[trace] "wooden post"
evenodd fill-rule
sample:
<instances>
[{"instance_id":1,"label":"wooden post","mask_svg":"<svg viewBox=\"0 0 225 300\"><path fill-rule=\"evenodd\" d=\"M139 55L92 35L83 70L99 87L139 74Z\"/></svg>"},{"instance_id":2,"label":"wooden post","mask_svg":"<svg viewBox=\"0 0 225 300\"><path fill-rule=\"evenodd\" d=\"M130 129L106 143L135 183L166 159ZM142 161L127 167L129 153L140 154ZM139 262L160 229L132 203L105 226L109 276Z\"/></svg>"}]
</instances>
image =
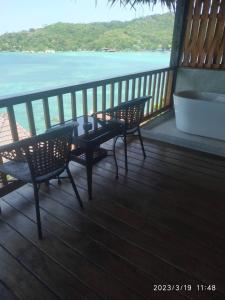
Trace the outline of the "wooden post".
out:
<instances>
[{"instance_id":1,"label":"wooden post","mask_svg":"<svg viewBox=\"0 0 225 300\"><path fill-rule=\"evenodd\" d=\"M190 0L177 0L176 4L176 8L173 33L172 45L170 61L170 67L178 68L180 60L181 53L183 45L184 35L185 31L186 19ZM171 96L171 98L175 89L176 83L177 68L174 72L172 85ZM173 104L172 99L170 99L171 107L173 107Z\"/></svg>"},{"instance_id":2,"label":"wooden post","mask_svg":"<svg viewBox=\"0 0 225 300\"><path fill-rule=\"evenodd\" d=\"M44 115L45 125L46 129L50 128L51 126L50 113L49 108L49 104L48 99L46 96L45 99L44 97L42 101L43 105Z\"/></svg>"},{"instance_id":3,"label":"wooden post","mask_svg":"<svg viewBox=\"0 0 225 300\"><path fill-rule=\"evenodd\" d=\"M26 101L26 109L28 118L29 128L32 136L36 135L36 131L34 117L32 103L31 101Z\"/></svg>"},{"instance_id":4,"label":"wooden post","mask_svg":"<svg viewBox=\"0 0 225 300\"><path fill-rule=\"evenodd\" d=\"M173 34L172 44L170 60L170 67L178 67L179 65L180 57L182 49L184 36L185 30L187 11L188 13L189 0L177 0L175 16Z\"/></svg>"}]
</instances>

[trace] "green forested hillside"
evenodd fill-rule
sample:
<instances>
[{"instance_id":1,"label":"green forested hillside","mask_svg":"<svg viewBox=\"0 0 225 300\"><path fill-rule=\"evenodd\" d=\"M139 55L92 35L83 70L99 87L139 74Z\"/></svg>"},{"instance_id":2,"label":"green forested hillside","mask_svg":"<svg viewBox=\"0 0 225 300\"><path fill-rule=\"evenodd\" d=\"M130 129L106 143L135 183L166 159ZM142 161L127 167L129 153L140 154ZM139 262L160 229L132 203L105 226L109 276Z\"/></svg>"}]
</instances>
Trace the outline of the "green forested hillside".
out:
<instances>
[{"instance_id":1,"label":"green forested hillside","mask_svg":"<svg viewBox=\"0 0 225 300\"><path fill-rule=\"evenodd\" d=\"M101 50L105 48L112 48L116 50L134 50L132 51L143 50L170 49L171 44L173 23L175 15L168 13L161 15L155 15L124 22L114 21L107 23L74 24L70 23L58 23L37 29L32 29L15 33L7 33L0 36L0 51L42 51L51 50L59 51L94 50Z\"/></svg>"}]
</instances>

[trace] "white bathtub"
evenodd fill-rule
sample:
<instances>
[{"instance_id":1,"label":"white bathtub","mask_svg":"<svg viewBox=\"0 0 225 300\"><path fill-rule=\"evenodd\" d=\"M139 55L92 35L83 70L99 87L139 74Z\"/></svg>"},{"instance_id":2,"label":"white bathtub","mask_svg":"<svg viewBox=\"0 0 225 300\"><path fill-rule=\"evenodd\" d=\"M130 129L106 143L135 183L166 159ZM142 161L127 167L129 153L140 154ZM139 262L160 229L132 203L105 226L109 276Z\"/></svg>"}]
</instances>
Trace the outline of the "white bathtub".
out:
<instances>
[{"instance_id":1,"label":"white bathtub","mask_svg":"<svg viewBox=\"0 0 225 300\"><path fill-rule=\"evenodd\" d=\"M225 94L221 94L204 92L187 91L183 91L174 94L174 102L176 121L176 125L179 130L192 134L213 138L223 140L225 140Z\"/></svg>"}]
</instances>

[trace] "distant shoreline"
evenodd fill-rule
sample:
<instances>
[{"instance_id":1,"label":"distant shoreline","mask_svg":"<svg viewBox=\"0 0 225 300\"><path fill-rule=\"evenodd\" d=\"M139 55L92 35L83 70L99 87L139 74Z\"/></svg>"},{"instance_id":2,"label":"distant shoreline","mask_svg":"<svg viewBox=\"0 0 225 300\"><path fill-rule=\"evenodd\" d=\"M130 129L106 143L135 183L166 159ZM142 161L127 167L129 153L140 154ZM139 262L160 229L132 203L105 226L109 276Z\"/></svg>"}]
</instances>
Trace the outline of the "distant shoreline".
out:
<instances>
[{"instance_id":1,"label":"distant shoreline","mask_svg":"<svg viewBox=\"0 0 225 300\"><path fill-rule=\"evenodd\" d=\"M117 50L113 51L95 50L67 50L63 51L59 50L47 51L38 51L30 50L32 51L26 50L0 50L0 53L24 53L31 54L46 54L63 53L71 53L85 52L104 53L125 53L134 52L138 53L157 52L165 52L167 53L171 51L171 49L160 49L152 50L148 49L142 50L135 50L132 49L128 50Z\"/></svg>"}]
</instances>

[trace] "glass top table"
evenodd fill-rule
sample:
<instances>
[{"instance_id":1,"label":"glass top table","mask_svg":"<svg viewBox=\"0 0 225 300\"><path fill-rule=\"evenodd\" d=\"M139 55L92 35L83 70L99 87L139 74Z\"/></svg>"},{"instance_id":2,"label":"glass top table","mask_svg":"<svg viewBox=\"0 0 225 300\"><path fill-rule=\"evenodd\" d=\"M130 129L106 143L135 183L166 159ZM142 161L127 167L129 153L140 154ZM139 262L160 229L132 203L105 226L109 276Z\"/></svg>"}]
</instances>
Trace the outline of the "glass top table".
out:
<instances>
[{"instance_id":1,"label":"glass top table","mask_svg":"<svg viewBox=\"0 0 225 300\"><path fill-rule=\"evenodd\" d=\"M73 144L77 147L71 151L71 160L77 162L86 166L87 176L87 180L89 199L93 198L92 197L92 168L94 164L105 156L106 156L107 152L106 150L101 148L100 145L109 140L121 134L121 127L119 123L106 123L104 127L104 122L99 123L97 119L91 116L81 116L72 121L77 122L77 126L75 126L73 141Z\"/></svg>"}]
</instances>

